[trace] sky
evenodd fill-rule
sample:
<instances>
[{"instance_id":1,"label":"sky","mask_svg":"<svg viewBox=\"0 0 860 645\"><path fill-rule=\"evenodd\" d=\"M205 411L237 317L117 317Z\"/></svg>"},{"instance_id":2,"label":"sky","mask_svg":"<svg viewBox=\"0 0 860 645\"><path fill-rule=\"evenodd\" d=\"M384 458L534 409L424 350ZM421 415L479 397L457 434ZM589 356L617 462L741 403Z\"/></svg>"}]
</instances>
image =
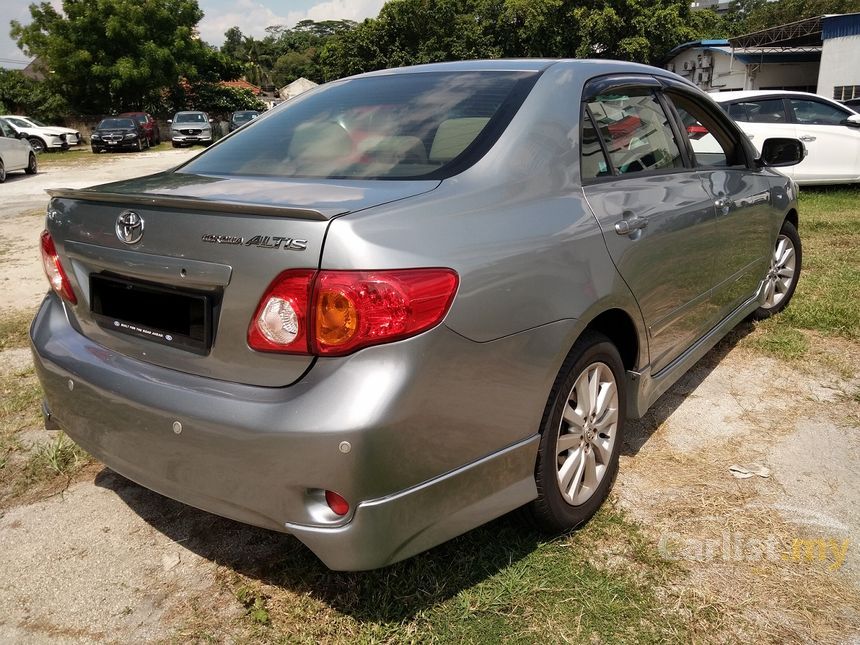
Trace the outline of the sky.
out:
<instances>
[{"instance_id":1,"label":"sky","mask_svg":"<svg viewBox=\"0 0 860 645\"><path fill-rule=\"evenodd\" d=\"M224 31L236 25L246 34L257 36L264 35L266 26L277 25L293 26L301 20L351 19L357 21L376 16L385 0L290 0L286 1L266 0L197 0L205 15L198 27L203 40L215 46L222 44ZM9 36L9 21L15 19L26 24L30 21L28 7L32 0L2 0L3 10L3 21L0 25L0 67L21 68L27 64L28 59L17 47ZM52 0L53 5L60 7L61 0Z\"/></svg>"}]
</instances>

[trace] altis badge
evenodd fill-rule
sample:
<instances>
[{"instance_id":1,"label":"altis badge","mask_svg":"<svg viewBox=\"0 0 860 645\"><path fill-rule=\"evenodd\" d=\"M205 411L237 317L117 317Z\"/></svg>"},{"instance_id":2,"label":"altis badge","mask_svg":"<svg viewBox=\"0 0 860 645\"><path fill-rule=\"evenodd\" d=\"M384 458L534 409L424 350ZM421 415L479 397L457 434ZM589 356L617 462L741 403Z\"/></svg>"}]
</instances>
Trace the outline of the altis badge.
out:
<instances>
[{"instance_id":1,"label":"altis badge","mask_svg":"<svg viewBox=\"0 0 860 645\"><path fill-rule=\"evenodd\" d=\"M247 239L241 236L209 234L202 235L202 241L208 243L251 246L259 248L292 250L293 251L302 251L306 250L308 242L306 239L301 239L279 236L257 235Z\"/></svg>"}]
</instances>

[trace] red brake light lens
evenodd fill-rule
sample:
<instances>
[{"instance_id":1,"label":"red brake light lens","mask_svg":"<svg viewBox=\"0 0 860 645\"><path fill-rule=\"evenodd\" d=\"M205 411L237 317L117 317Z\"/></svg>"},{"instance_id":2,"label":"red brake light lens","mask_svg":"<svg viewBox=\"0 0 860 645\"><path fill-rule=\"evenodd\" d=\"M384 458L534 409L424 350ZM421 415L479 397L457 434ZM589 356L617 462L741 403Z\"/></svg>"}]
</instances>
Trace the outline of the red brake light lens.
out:
<instances>
[{"instance_id":1,"label":"red brake light lens","mask_svg":"<svg viewBox=\"0 0 860 645\"><path fill-rule=\"evenodd\" d=\"M308 308L312 283L315 271L311 270L289 270L282 273L269 285L260 302L248 330L248 345L254 350L305 354L309 353L308 340Z\"/></svg>"},{"instance_id":2,"label":"red brake light lens","mask_svg":"<svg viewBox=\"0 0 860 645\"><path fill-rule=\"evenodd\" d=\"M45 273L53 290L62 297L72 304L77 304L76 297L58 256L54 243L50 234L46 229L41 233L40 246L42 260Z\"/></svg>"},{"instance_id":3,"label":"red brake light lens","mask_svg":"<svg viewBox=\"0 0 860 645\"><path fill-rule=\"evenodd\" d=\"M293 270L282 273L266 291L251 322L248 333L248 342L251 349L292 353L312 353L330 356L345 355L367 346L399 340L418 334L438 324L448 311L458 286L458 276L453 270L444 268L368 271L327 271Z\"/></svg>"}]
</instances>

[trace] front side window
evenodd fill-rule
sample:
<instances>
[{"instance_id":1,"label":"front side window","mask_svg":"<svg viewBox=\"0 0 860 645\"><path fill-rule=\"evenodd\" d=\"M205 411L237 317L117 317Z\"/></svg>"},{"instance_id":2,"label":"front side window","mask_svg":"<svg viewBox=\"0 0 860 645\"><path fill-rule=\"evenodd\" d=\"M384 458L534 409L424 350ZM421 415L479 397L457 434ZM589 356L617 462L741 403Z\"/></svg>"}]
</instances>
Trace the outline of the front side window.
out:
<instances>
[{"instance_id":1,"label":"front side window","mask_svg":"<svg viewBox=\"0 0 860 645\"><path fill-rule=\"evenodd\" d=\"M22 128L23 129L28 128L32 128L33 126L32 124L18 118L13 118L11 117L7 119L9 123L18 128Z\"/></svg>"},{"instance_id":2,"label":"front side window","mask_svg":"<svg viewBox=\"0 0 860 645\"><path fill-rule=\"evenodd\" d=\"M694 153L697 165L712 167L726 167L745 164L744 154L739 143L711 112L689 97L681 93L671 92L666 95L674 106L682 122L686 136Z\"/></svg>"},{"instance_id":3,"label":"front side window","mask_svg":"<svg viewBox=\"0 0 860 645\"><path fill-rule=\"evenodd\" d=\"M533 72L482 71L478 72L427 72L365 77L335 82L287 103L252 127L228 139L183 166L180 172L224 175L362 179L445 178L481 157L496 139L521 103L537 76Z\"/></svg>"},{"instance_id":4,"label":"front side window","mask_svg":"<svg viewBox=\"0 0 860 645\"><path fill-rule=\"evenodd\" d=\"M682 168L684 164L668 118L654 93L645 88L605 93L587 101L588 110L606 147L612 166L618 174Z\"/></svg>"},{"instance_id":5,"label":"front side window","mask_svg":"<svg viewBox=\"0 0 860 645\"><path fill-rule=\"evenodd\" d=\"M839 125L848 117L849 112L821 102L810 100L789 99L789 103L794 114L795 121L800 124L815 125Z\"/></svg>"}]
</instances>

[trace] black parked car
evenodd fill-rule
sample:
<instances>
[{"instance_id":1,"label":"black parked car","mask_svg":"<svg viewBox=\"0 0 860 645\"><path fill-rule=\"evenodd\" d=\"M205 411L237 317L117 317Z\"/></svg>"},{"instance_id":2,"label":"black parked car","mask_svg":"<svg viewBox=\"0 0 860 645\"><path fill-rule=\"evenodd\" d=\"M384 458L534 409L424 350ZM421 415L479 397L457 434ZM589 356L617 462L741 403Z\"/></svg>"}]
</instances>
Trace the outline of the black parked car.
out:
<instances>
[{"instance_id":1,"label":"black parked car","mask_svg":"<svg viewBox=\"0 0 860 645\"><path fill-rule=\"evenodd\" d=\"M109 117L102 120L93 131L91 137L91 145L93 153L114 149L129 149L139 151L149 147L148 137L142 125L132 118L126 117Z\"/></svg>"},{"instance_id":2,"label":"black parked car","mask_svg":"<svg viewBox=\"0 0 860 645\"><path fill-rule=\"evenodd\" d=\"M229 131L231 132L248 123L258 116L259 116L260 112L253 110L245 110L243 111L236 111L231 116L229 124Z\"/></svg>"}]
</instances>

